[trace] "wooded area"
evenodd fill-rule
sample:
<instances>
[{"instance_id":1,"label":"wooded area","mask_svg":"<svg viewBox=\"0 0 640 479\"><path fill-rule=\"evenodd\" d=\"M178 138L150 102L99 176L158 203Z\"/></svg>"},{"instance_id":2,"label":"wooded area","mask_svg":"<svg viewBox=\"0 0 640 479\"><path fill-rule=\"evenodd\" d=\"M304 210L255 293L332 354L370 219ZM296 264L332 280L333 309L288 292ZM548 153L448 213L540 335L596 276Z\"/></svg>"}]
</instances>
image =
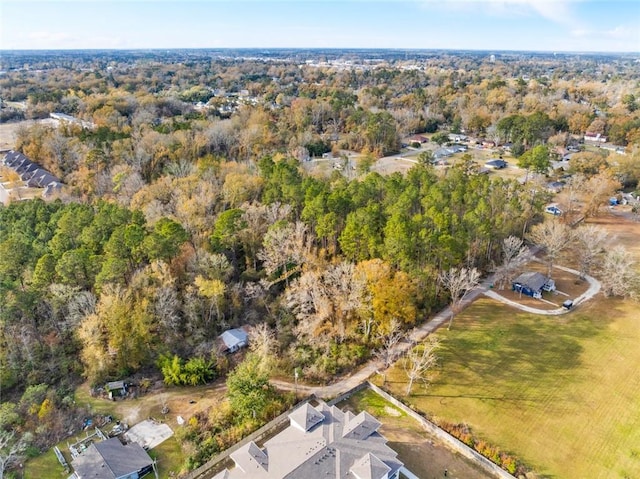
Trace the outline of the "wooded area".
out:
<instances>
[{"instance_id":1,"label":"wooded area","mask_svg":"<svg viewBox=\"0 0 640 479\"><path fill-rule=\"evenodd\" d=\"M466 133L509 147L531 175L547 173L556 151L578 142L586 132L600 133L626 149L626 155L590 150L575 154L563 194L567 222L580 202L580 214L592 215L622 185L633 188L639 179L640 114L637 65L624 58L543 58L531 63L517 56L491 64L478 55L436 56L424 60L423 69L404 69L406 60L388 59L376 68L346 69L304 64L293 58L279 60L182 57L63 54L28 58L30 69L21 68L26 59L11 55L1 60L5 74L0 79L4 102L26 102L23 110L4 105L2 119L42 118L59 111L93 124L93 129L71 122L52 127L39 124L19 129L16 148L58 176L67 187L57 201L30 200L0 206L0 383L4 399L0 428L19 427L36 435L32 445L43 448L65 431L62 417L77 384L86 379L96 385L115 379L163 374L168 384L199 384L227 371L228 363L216 354L215 340L226 328L244 326L262 327L261 357L280 371L300 370L307 381L324 381L383 351L398 332L425 320L433 310L458 299L464 291L449 288L444 278L458 271L489 272L502 264L508 275L521 260L519 238L535 239L544 206L552 195L539 180L523 181L479 174L471 156L444 170L422 161L404 175L370 173L366 162L354 180L337 170L326 176L307 174L302 165L312 157L354 151L373 160L400 149L405 138L413 133ZM582 269L588 274L602 248L598 231L583 232ZM251 411L238 394L230 398L233 410ZM607 260L612 271L626 260L623 251ZM214 448L198 451L191 465L199 465ZM44 429L29 423L35 416L51 425ZM622 294L615 283L606 292ZM190 435L205 434L194 424Z\"/></svg>"}]
</instances>

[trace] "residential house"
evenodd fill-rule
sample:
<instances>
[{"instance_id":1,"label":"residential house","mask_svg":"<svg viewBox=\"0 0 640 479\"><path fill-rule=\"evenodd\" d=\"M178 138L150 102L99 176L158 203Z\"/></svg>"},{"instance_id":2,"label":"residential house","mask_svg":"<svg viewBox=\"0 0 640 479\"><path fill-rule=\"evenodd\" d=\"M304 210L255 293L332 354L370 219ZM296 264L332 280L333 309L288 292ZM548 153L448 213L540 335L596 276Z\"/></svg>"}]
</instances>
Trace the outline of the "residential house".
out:
<instances>
[{"instance_id":1,"label":"residential house","mask_svg":"<svg viewBox=\"0 0 640 479\"><path fill-rule=\"evenodd\" d=\"M143 448L136 443L132 443L125 445L117 438L111 438L101 442L94 443L73 459L71 463L74 471L70 479L137 479L141 478L154 470L154 462Z\"/></svg>"},{"instance_id":2,"label":"residential house","mask_svg":"<svg viewBox=\"0 0 640 479\"><path fill-rule=\"evenodd\" d=\"M264 443L264 447L260 448L252 440L231 454L235 467L221 471L212 479L299 479L320 478L335 479L348 477L356 479L397 479L403 466L396 453L387 445L387 441L378 431L381 423L365 411L355 415L320 401L316 407L306 403L294 411L289 416L289 426L281 432Z\"/></svg>"},{"instance_id":3,"label":"residential house","mask_svg":"<svg viewBox=\"0 0 640 479\"><path fill-rule=\"evenodd\" d=\"M607 137L602 135L599 133L586 132L584 136L584 140L585 142L596 143L606 143L607 141Z\"/></svg>"},{"instance_id":4,"label":"residential house","mask_svg":"<svg viewBox=\"0 0 640 479\"><path fill-rule=\"evenodd\" d=\"M505 160L501 159L492 159L486 162L485 163L485 167L495 169L501 169L505 168L509 165L508 164Z\"/></svg>"},{"instance_id":5,"label":"residential house","mask_svg":"<svg viewBox=\"0 0 640 479\"><path fill-rule=\"evenodd\" d=\"M38 188L45 188L45 192L61 189L62 184L58 178L32 161L22 153L12 150L10 150L5 156L3 160L3 165L11 169L19 175L21 180L29 187Z\"/></svg>"},{"instance_id":6,"label":"residential house","mask_svg":"<svg viewBox=\"0 0 640 479\"><path fill-rule=\"evenodd\" d=\"M426 143L429 141L428 137L422 135L416 134L417 135L413 135L408 138L409 143L414 143L414 142L422 144Z\"/></svg>"},{"instance_id":7,"label":"residential house","mask_svg":"<svg viewBox=\"0 0 640 479\"><path fill-rule=\"evenodd\" d=\"M542 291L555 291L555 281L538 272L525 272L518 276L512 283L512 290L538 299L542 297Z\"/></svg>"}]
</instances>

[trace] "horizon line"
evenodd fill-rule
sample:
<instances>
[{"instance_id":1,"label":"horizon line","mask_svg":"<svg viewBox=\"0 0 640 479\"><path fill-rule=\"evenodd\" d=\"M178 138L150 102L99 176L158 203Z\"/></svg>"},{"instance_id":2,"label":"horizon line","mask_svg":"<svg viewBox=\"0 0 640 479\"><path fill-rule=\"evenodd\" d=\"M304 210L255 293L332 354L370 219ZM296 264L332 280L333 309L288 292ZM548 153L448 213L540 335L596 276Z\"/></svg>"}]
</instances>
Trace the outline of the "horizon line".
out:
<instances>
[{"instance_id":1,"label":"horizon line","mask_svg":"<svg viewBox=\"0 0 640 479\"><path fill-rule=\"evenodd\" d=\"M8 49L0 48L0 52L70 52L93 51L173 51L222 50L260 50L264 51L289 50L295 51L332 50L391 51L417 51L474 52L519 53L577 54L621 54L640 55L640 51L624 50L615 51L609 50L532 50L521 49L519 50L499 49L450 48L408 47L350 47L346 46L338 47L248 47L244 46L232 47L137 47L119 48L115 47L67 48L12 48Z\"/></svg>"}]
</instances>

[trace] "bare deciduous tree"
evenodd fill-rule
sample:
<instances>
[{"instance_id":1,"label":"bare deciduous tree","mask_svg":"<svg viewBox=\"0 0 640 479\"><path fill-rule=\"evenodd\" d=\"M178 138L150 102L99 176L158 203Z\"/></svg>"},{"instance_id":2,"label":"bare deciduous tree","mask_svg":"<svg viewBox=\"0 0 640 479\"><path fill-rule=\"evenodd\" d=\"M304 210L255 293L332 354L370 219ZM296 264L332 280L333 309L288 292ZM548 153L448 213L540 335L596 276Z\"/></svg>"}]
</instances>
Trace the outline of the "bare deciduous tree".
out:
<instances>
[{"instance_id":1,"label":"bare deciduous tree","mask_svg":"<svg viewBox=\"0 0 640 479\"><path fill-rule=\"evenodd\" d=\"M577 206L584 193L586 178L581 174L576 174L569 178L561 192L558 196L558 200L565 214L571 219L573 218L577 211Z\"/></svg>"},{"instance_id":2,"label":"bare deciduous tree","mask_svg":"<svg viewBox=\"0 0 640 479\"><path fill-rule=\"evenodd\" d=\"M435 353L436 350L439 346L439 341L433 336L429 336L423 343L410 350L405 357L403 362L403 366L407 375L408 381L406 392L407 396L411 394L412 388L416 381L422 381L426 384L430 379L430 371L437 362L438 358Z\"/></svg>"},{"instance_id":3,"label":"bare deciduous tree","mask_svg":"<svg viewBox=\"0 0 640 479\"><path fill-rule=\"evenodd\" d=\"M587 217L596 216L601 206L605 204L608 198L614 194L621 186L619 181L615 179L610 171L604 170L589 179L585 184L584 194L585 204L584 210Z\"/></svg>"},{"instance_id":4,"label":"bare deciduous tree","mask_svg":"<svg viewBox=\"0 0 640 479\"><path fill-rule=\"evenodd\" d=\"M346 263L331 266L322 272L314 271L306 271L288 287L285 296L288 307L293 310L299 321L297 328L298 335L310 338L334 337L343 338L351 321L367 297L364 279L355 272L354 264Z\"/></svg>"},{"instance_id":5,"label":"bare deciduous tree","mask_svg":"<svg viewBox=\"0 0 640 479\"><path fill-rule=\"evenodd\" d=\"M445 290L449 292L450 298L450 304L451 314L448 329L450 329L454 317L459 311L462 303L469 292L479 284L480 276L480 272L475 268L451 268L450 270L443 272L439 275L439 280Z\"/></svg>"},{"instance_id":6,"label":"bare deciduous tree","mask_svg":"<svg viewBox=\"0 0 640 479\"><path fill-rule=\"evenodd\" d=\"M530 259L531 255L529 248L525 245L522 239L515 236L509 236L503 240L502 249L502 253L503 263L496 268L496 281L500 289L504 289L505 284L511 281L520 267Z\"/></svg>"},{"instance_id":7,"label":"bare deciduous tree","mask_svg":"<svg viewBox=\"0 0 640 479\"><path fill-rule=\"evenodd\" d=\"M385 368L388 368L396 358L395 347L402 339L406 337L406 331L403 330L399 321L395 318L390 321L389 330L384 334L380 334L378 338L380 342L380 347L374 352L374 356L383 362Z\"/></svg>"},{"instance_id":8,"label":"bare deciduous tree","mask_svg":"<svg viewBox=\"0 0 640 479\"><path fill-rule=\"evenodd\" d=\"M0 431L0 479L4 479L4 474L19 461L25 448L24 440L14 440L15 434L14 432L10 432Z\"/></svg>"},{"instance_id":9,"label":"bare deciduous tree","mask_svg":"<svg viewBox=\"0 0 640 479\"><path fill-rule=\"evenodd\" d=\"M554 220L545 222L534 226L529 233L529 239L533 242L545 248L548 271L546 275L551 276L551 272L554 264L561 253L568 248L573 238L572 230L565 224L559 221Z\"/></svg>"},{"instance_id":10,"label":"bare deciduous tree","mask_svg":"<svg viewBox=\"0 0 640 479\"><path fill-rule=\"evenodd\" d=\"M310 248L310 240L307 226L301 222L297 222L294 224L289 224L279 228L273 228L267 231L263 243L263 247L258 253L258 258L263 261L265 270L269 276L276 274L279 275L273 279L271 285L284 281L288 281L289 277L299 271L306 258Z\"/></svg>"},{"instance_id":11,"label":"bare deciduous tree","mask_svg":"<svg viewBox=\"0 0 640 479\"><path fill-rule=\"evenodd\" d=\"M580 277L584 280L585 275L589 274L595 263L599 254L603 251L605 242L608 237L608 233L603 229L593 225L588 225L577 228L574 232L578 247L574 249L580 265Z\"/></svg>"},{"instance_id":12,"label":"bare deciduous tree","mask_svg":"<svg viewBox=\"0 0 640 479\"><path fill-rule=\"evenodd\" d=\"M258 355L261 364L264 369L269 370L274 358L274 354L276 349L276 338L274 333L267 324L263 322L252 328L249 334L249 347L252 352Z\"/></svg>"},{"instance_id":13,"label":"bare deciduous tree","mask_svg":"<svg viewBox=\"0 0 640 479\"><path fill-rule=\"evenodd\" d=\"M633 255L622 246L618 245L606 251L601 271L601 279L603 292L607 297L614 296L637 298L640 290L640 275L634 270L635 260Z\"/></svg>"}]
</instances>

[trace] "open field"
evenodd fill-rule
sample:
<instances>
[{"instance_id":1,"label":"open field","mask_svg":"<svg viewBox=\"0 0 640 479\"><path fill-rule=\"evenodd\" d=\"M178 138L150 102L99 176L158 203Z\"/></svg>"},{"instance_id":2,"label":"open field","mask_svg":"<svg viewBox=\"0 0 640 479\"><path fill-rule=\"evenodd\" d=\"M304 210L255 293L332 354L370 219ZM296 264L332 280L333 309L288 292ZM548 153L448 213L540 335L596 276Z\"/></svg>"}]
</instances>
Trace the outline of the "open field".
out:
<instances>
[{"instance_id":1,"label":"open field","mask_svg":"<svg viewBox=\"0 0 640 479\"><path fill-rule=\"evenodd\" d=\"M416 407L436 419L469 424L477 436L515 454L542 476L552 478L640 478L640 377L636 373L640 358L640 320L637 303L599 296L567 315L555 317L540 316L517 311L510 307L485 298L479 300L457 317L451 331L442 330L437 333L442 341L439 366L433 384L427 389L417 388L411 400ZM588 223L603 227L612 234L611 244L623 244L640 259L640 224L614 212L590 219ZM387 385L396 394L402 394L406 384L404 372L396 367L388 375ZM560 289L574 295L583 286L553 271ZM543 270L544 265L531 262L530 269Z\"/></svg>"},{"instance_id":2,"label":"open field","mask_svg":"<svg viewBox=\"0 0 640 479\"><path fill-rule=\"evenodd\" d=\"M355 413L365 410L378 419L382 424L380 431L388 440L389 446L397 452L399 457L408 469L422 479L441 478L445 469L449 472L447 477L463 479L467 478L482 479L490 477L476 467L469 461L447 448L435 438L431 436L413 419L387 402L373 391L366 389L351 397L346 401L337 405L342 409L348 409Z\"/></svg>"},{"instance_id":3,"label":"open field","mask_svg":"<svg viewBox=\"0 0 640 479\"><path fill-rule=\"evenodd\" d=\"M561 317L545 317L519 312L489 299L481 299L457 317L452 330L438 332L442 342L438 375L429 389L415 388L411 402L420 410L439 420L468 423L478 436L518 456L544 477L565 478L640 478L640 377L635 373L640 357L637 304L599 297L572 313ZM396 368L389 373L387 385L396 394L403 394L406 382L403 370Z\"/></svg>"}]
</instances>

